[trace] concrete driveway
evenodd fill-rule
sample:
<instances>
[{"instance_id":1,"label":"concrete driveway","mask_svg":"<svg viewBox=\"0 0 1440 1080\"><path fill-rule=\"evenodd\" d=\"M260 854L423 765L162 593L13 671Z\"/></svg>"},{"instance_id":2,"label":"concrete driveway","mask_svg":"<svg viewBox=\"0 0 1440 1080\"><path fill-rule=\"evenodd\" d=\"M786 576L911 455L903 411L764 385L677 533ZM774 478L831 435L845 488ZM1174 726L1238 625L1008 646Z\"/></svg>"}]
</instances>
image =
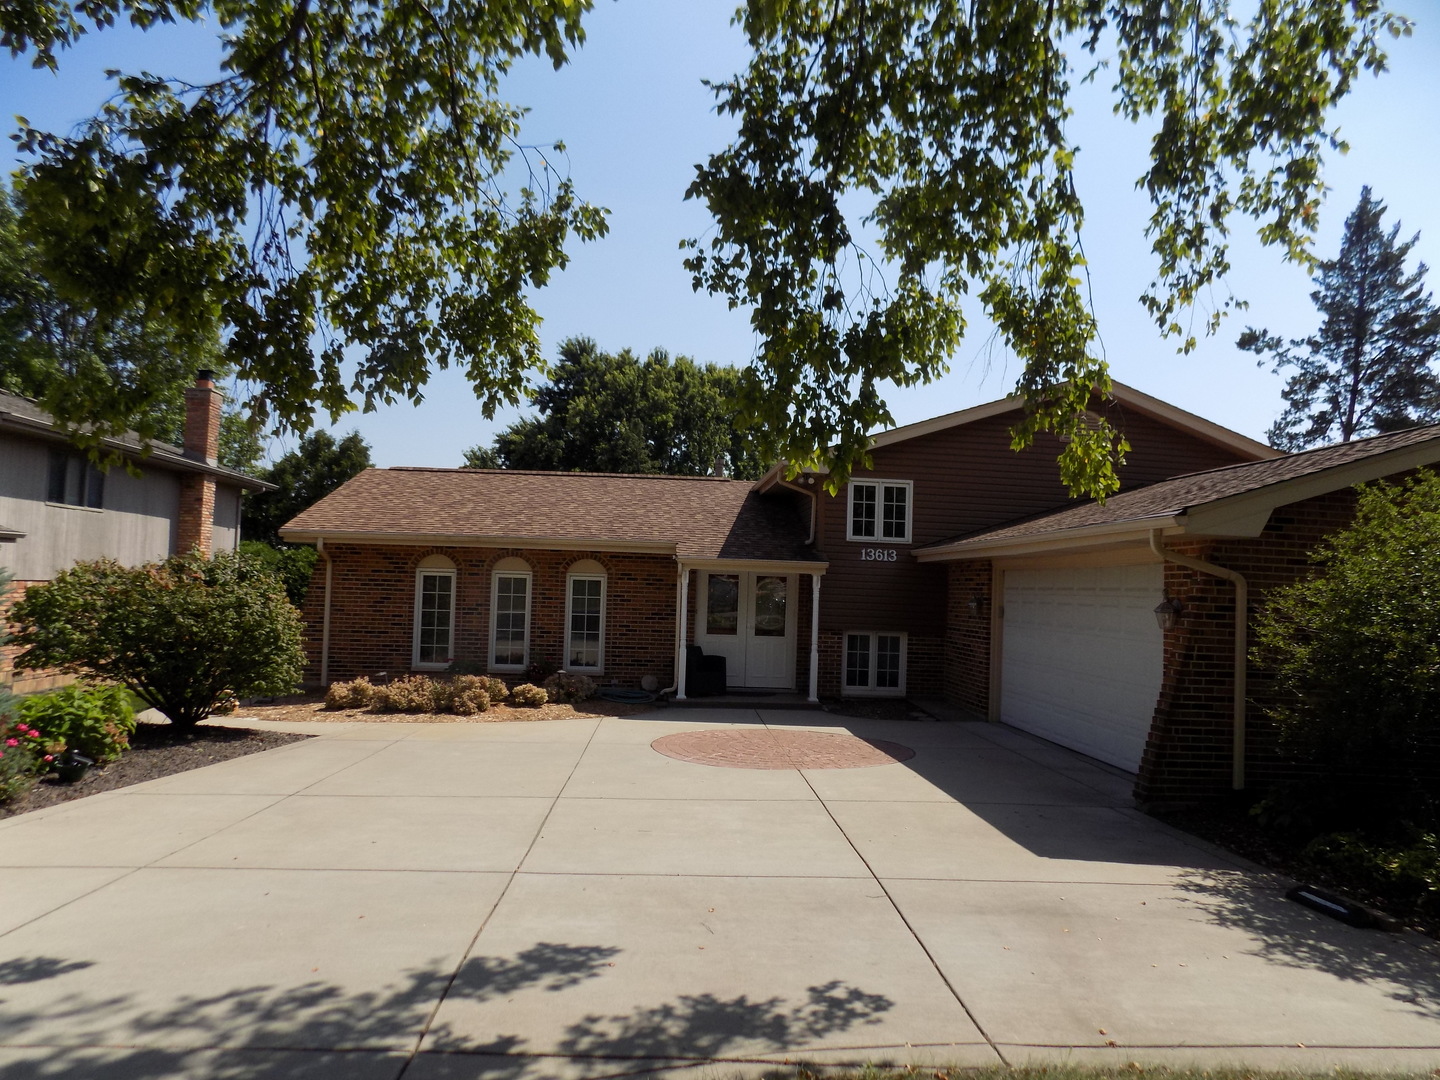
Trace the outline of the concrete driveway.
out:
<instances>
[{"instance_id":1,"label":"concrete driveway","mask_svg":"<svg viewBox=\"0 0 1440 1080\"><path fill-rule=\"evenodd\" d=\"M1128 782L1073 755L1003 727L963 723L876 723L764 710L662 711L639 718L486 725L312 725L321 738L0 822L0 1072L9 1080L48 1077L534 1078L751 1075L785 1061L977 1065L1044 1061L1424 1069L1440 1065L1440 959L1427 942L1348 928L1286 902L1279 884L1128 809ZM899 742L917 751L908 762L856 769L731 769L674 760L650 748L662 734L746 726L826 729Z\"/></svg>"}]
</instances>

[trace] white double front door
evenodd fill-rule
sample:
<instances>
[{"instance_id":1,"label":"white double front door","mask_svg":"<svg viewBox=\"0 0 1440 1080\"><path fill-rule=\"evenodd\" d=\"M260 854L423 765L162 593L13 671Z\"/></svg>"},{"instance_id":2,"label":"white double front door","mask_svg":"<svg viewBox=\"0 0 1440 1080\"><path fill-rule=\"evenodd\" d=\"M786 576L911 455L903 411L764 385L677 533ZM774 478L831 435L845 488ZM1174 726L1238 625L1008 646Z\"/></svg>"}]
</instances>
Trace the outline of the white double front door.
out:
<instances>
[{"instance_id":1,"label":"white double front door","mask_svg":"<svg viewBox=\"0 0 1440 1080\"><path fill-rule=\"evenodd\" d=\"M695 639L705 653L723 655L727 662L727 685L733 687L793 689L795 685L795 652L797 575L754 573L700 572L699 601L696 612Z\"/></svg>"}]
</instances>

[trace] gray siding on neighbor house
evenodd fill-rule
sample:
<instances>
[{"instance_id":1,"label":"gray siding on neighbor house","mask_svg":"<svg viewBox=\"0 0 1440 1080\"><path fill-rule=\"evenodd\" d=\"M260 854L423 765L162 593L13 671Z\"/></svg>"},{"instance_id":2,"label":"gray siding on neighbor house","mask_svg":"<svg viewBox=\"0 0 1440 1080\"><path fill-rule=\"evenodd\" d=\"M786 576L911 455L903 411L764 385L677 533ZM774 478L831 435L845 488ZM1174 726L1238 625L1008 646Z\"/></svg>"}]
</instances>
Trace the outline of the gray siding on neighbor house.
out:
<instances>
[{"instance_id":1,"label":"gray siding on neighbor house","mask_svg":"<svg viewBox=\"0 0 1440 1080\"><path fill-rule=\"evenodd\" d=\"M241 489L217 482L213 526L212 550L216 552L237 550L240 539Z\"/></svg>"},{"instance_id":2,"label":"gray siding on neighbor house","mask_svg":"<svg viewBox=\"0 0 1440 1080\"><path fill-rule=\"evenodd\" d=\"M0 549L0 562L16 579L24 581L48 580L77 561L110 556L128 565L165 558L173 549L180 485L177 475L151 468L138 477L131 476L120 466L112 467L105 479L103 507L99 510L47 503L49 452L55 444L0 434L0 522L27 535ZM233 488L227 498L234 512Z\"/></svg>"}]
</instances>

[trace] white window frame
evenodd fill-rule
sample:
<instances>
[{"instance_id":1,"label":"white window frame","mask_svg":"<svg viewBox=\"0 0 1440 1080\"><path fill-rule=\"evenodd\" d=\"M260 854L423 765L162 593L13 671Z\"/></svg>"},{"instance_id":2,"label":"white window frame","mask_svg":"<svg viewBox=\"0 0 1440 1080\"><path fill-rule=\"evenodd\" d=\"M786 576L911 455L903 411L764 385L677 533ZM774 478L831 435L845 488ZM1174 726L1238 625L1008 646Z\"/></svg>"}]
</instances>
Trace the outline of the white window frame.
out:
<instances>
[{"instance_id":1,"label":"white window frame","mask_svg":"<svg viewBox=\"0 0 1440 1080\"><path fill-rule=\"evenodd\" d=\"M863 542L873 544L911 544L914 502L913 481L876 479L851 480L848 485L847 500L846 537L848 541ZM886 537L882 535L883 527L884 493L886 488L905 488L906 494L905 532L904 537ZM854 500L855 490L861 486L875 489L875 535L863 535L855 533Z\"/></svg>"},{"instance_id":2,"label":"white window frame","mask_svg":"<svg viewBox=\"0 0 1440 1080\"><path fill-rule=\"evenodd\" d=\"M908 635L905 631L887 630L847 630L842 637L840 663L841 696L905 697L907 692L908 660ZM900 638L900 656L899 685L895 687L875 687L876 661L878 656L877 639L881 636ZM866 686L847 685L848 665L848 646L850 637L865 637L869 639L869 661Z\"/></svg>"},{"instance_id":3,"label":"white window frame","mask_svg":"<svg viewBox=\"0 0 1440 1080\"><path fill-rule=\"evenodd\" d=\"M587 675L600 674L604 672L607 589L606 574L589 571L580 571L567 574L566 583L566 601L564 635L564 651L565 657L564 670ZM582 580L600 582L600 622L598 652L598 663L594 666L575 665L570 663L573 607L573 582Z\"/></svg>"},{"instance_id":4,"label":"white window frame","mask_svg":"<svg viewBox=\"0 0 1440 1080\"><path fill-rule=\"evenodd\" d=\"M452 568L422 566L416 569L413 619L412 624L412 670L443 671L448 667L448 662L424 662L420 661L423 585L425 577L446 577L450 579L449 639L449 652L453 658L456 634L455 616L457 585L457 571Z\"/></svg>"},{"instance_id":5,"label":"white window frame","mask_svg":"<svg viewBox=\"0 0 1440 1080\"><path fill-rule=\"evenodd\" d=\"M534 603L534 592L533 571L514 569L495 569L491 576L489 635L487 658L487 670L494 672L516 673L525 671L529 665ZM498 621L498 584L501 577L514 578L523 578L527 580L525 620L524 624L525 642L524 658L519 665L502 665L495 662Z\"/></svg>"}]
</instances>

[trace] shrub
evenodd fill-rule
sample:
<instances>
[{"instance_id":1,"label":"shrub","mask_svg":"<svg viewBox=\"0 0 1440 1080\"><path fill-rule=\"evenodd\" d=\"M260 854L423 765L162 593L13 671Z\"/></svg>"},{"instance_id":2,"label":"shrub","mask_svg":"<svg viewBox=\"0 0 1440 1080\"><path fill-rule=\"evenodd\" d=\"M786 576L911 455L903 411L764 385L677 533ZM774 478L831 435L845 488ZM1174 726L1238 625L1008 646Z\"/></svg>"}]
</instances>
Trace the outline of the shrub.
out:
<instances>
[{"instance_id":1,"label":"shrub","mask_svg":"<svg viewBox=\"0 0 1440 1080\"><path fill-rule=\"evenodd\" d=\"M219 552L212 558L196 552L129 569L112 560L76 564L48 583L32 586L9 614L18 631L13 640L26 650L17 658L18 669L53 668L124 685L179 726L191 727L209 716L227 689L240 697L289 693L300 680L304 663L302 624L278 579L249 556Z\"/></svg>"},{"instance_id":2,"label":"shrub","mask_svg":"<svg viewBox=\"0 0 1440 1080\"><path fill-rule=\"evenodd\" d=\"M40 733L45 740L84 755L99 763L116 760L129 745L129 738L135 727L135 717L129 693L121 687L86 687L80 683L59 690L31 695L21 699L19 711L21 720Z\"/></svg>"},{"instance_id":3,"label":"shrub","mask_svg":"<svg viewBox=\"0 0 1440 1080\"><path fill-rule=\"evenodd\" d=\"M451 662L446 670L450 675L471 675L484 676L486 671L485 661L473 659L456 659Z\"/></svg>"},{"instance_id":4,"label":"shrub","mask_svg":"<svg viewBox=\"0 0 1440 1080\"><path fill-rule=\"evenodd\" d=\"M0 803L11 800L25 793L36 781L38 775L48 769L52 760L64 748L47 742L42 733L20 720L0 718ZM0 710L9 707L0 703Z\"/></svg>"},{"instance_id":5,"label":"shrub","mask_svg":"<svg viewBox=\"0 0 1440 1080\"><path fill-rule=\"evenodd\" d=\"M561 671L550 676L543 685L550 701L573 704L587 700L595 696L598 690L597 684L590 677Z\"/></svg>"},{"instance_id":6,"label":"shrub","mask_svg":"<svg viewBox=\"0 0 1440 1080\"><path fill-rule=\"evenodd\" d=\"M1433 822L1436 818L1435 788L1440 778L1440 558L1440 478L1424 471L1402 485L1375 484L1360 488L1354 524L1333 536L1316 555L1317 573L1271 593L1256 621L1255 659L1275 677L1275 703L1266 710L1279 727L1283 746L1291 756L1315 766L1318 782L1302 786L1348 808L1349 823L1398 817Z\"/></svg>"},{"instance_id":7,"label":"shrub","mask_svg":"<svg viewBox=\"0 0 1440 1080\"><path fill-rule=\"evenodd\" d=\"M548 697L547 692L541 687L528 683L515 686L510 692L510 698L513 705L521 707L538 707L547 703Z\"/></svg>"},{"instance_id":8,"label":"shrub","mask_svg":"<svg viewBox=\"0 0 1440 1080\"><path fill-rule=\"evenodd\" d=\"M277 577L283 585L290 602L298 608L302 606L308 593L313 572L319 557L318 549L309 546L279 547L257 540L243 540L240 545L241 553L252 557L262 566Z\"/></svg>"},{"instance_id":9,"label":"shrub","mask_svg":"<svg viewBox=\"0 0 1440 1080\"><path fill-rule=\"evenodd\" d=\"M425 676L414 675L398 679L386 685L375 688L373 706L375 711L385 713L426 713L436 711L436 687L440 685Z\"/></svg>"},{"instance_id":10,"label":"shrub","mask_svg":"<svg viewBox=\"0 0 1440 1080\"><path fill-rule=\"evenodd\" d=\"M327 689L325 697L325 708L331 710L340 710L363 709L370 707L374 702L377 689L366 677L362 676L354 680L334 683Z\"/></svg>"},{"instance_id":11,"label":"shrub","mask_svg":"<svg viewBox=\"0 0 1440 1080\"><path fill-rule=\"evenodd\" d=\"M488 710L492 701L487 692L481 688L472 688L456 692L451 702L450 709L455 715L466 716L474 715Z\"/></svg>"},{"instance_id":12,"label":"shrub","mask_svg":"<svg viewBox=\"0 0 1440 1080\"><path fill-rule=\"evenodd\" d=\"M551 676L561 670L560 662L552 658L542 658L532 661L528 666L524 674L527 684L541 684Z\"/></svg>"},{"instance_id":13,"label":"shrub","mask_svg":"<svg viewBox=\"0 0 1440 1080\"><path fill-rule=\"evenodd\" d=\"M1364 882L1364 887L1379 896L1417 909L1440 910L1440 846L1435 833L1412 831L1410 835L1383 842L1352 832L1322 836L1311 842L1302 852L1302 857L1313 866L1348 882Z\"/></svg>"},{"instance_id":14,"label":"shrub","mask_svg":"<svg viewBox=\"0 0 1440 1080\"><path fill-rule=\"evenodd\" d=\"M492 703L506 699L510 694L510 690L504 680L496 677L486 677L485 681L487 693Z\"/></svg>"}]
</instances>

